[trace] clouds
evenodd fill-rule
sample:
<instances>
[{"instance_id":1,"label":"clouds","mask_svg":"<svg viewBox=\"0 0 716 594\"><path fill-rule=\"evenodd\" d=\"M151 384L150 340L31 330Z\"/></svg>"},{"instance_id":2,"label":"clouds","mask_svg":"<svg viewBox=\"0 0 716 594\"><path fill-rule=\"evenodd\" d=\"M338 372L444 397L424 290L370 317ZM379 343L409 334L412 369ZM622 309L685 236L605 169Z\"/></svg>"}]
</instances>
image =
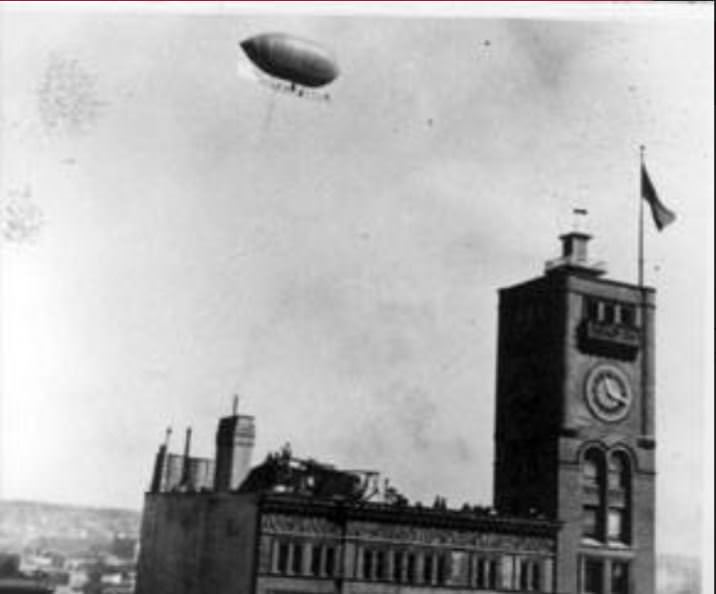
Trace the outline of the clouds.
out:
<instances>
[{"instance_id":1,"label":"clouds","mask_svg":"<svg viewBox=\"0 0 716 594\"><path fill-rule=\"evenodd\" d=\"M23 451L23 465L12 466L5 478L7 495L138 506L152 452L166 424L193 425L196 454L211 454L215 419L229 408L232 392L241 393L243 409L257 415L257 457L290 439L297 454L381 470L411 498L490 501L497 288L540 274L543 261L554 256L574 205L589 207L597 257L607 259L616 278L631 277L638 176L635 146L646 140L660 192L679 213L679 224L650 245L649 257L662 264L659 393L683 393L694 407L663 397L663 432L694 460L698 456L685 436L700 396L698 382L668 346L687 353L701 318L684 321L682 303L698 289L694 267L704 235L713 144L706 127L713 85L700 69L711 25L593 22L240 15L23 14L4 15L3 116L16 125L11 150L3 150L4 175L15 188L31 183L34 199L47 216L39 241L28 249L3 251L3 337L7 367L5 423L38 419L45 442L25 451L22 430L2 431L8 453ZM266 87L236 76L237 41L265 30L283 30L316 40L335 51L342 71L326 104L273 95ZM74 62L75 95L61 91L44 111L74 131L46 142L36 99L54 55ZM68 419L81 414L95 446L81 474L68 462L86 453L53 418ZM132 450L117 454L115 420L131 434ZM110 494L100 472L111 460L119 477ZM673 463L661 488L690 478ZM45 479L58 467L64 472L63 488L50 489ZM41 455L47 442L58 445L51 466Z\"/></svg>"}]
</instances>

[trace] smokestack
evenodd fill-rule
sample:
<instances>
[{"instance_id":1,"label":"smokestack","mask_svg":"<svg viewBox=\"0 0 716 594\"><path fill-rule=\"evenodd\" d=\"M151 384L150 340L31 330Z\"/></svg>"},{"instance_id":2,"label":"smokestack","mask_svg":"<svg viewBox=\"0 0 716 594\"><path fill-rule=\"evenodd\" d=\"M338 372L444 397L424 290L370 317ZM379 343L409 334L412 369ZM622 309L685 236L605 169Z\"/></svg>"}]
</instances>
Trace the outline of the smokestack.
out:
<instances>
[{"instance_id":1,"label":"smokestack","mask_svg":"<svg viewBox=\"0 0 716 594\"><path fill-rule=\"evenodd\" d=\"M188 427L186 431L185 446L183 461L182 474L180 484L183 486L189 486L190 478L190 456L191 436L192 432L191 427Z\"/></svg>"},{"instance_id":2,"label":"smokestack","mask_svg":"<svg viewBox=\"0 0 716 594\"><path fill-rule=\"evenodd\" d=\"M216 458L214 482L215 491L230 491L238 488L250 470L252 452L255 440L254 416L242 415L238 414L238 398L235 397L231 416L220 419L216 436Z\"/></svg>"},{"instance_id":3,"label":"smokestack","mask_svg":"<svg viewBox=\"0 0 716 594\"><path fill-rule=\"evenodd\" d=\"M150 487L150 492L155 493L161 492L164 488L166 467L166 461L168 452L169 440L171 433L171 427L168 427L166 431L164 443L160 446L156 456L154 470Z\"/></svg>"}]
</instances>

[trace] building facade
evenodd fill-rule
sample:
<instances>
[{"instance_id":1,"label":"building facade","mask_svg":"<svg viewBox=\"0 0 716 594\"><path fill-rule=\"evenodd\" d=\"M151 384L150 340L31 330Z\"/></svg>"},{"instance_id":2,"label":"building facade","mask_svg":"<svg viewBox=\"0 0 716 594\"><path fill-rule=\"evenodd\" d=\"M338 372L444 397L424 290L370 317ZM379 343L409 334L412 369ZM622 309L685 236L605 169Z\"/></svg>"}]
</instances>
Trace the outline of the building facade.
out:
<instances>
[{"instance_id":1,"label":"building facade","mask_svg":"<svg viewBox=\"0 0 716 594\"><path fill-rule=\"evenodd\" d=\"M654 290L604 279L602 267L587 260L588 234L572 233L562 236L563 256L547 264L543 277L500 291L496 422L495 507L504 513L522 514L533 508L563 523L558 539L557 583L560 591L606 594L654 594L654 513L655 481L654 390Z\"/></svg>"},{"instance_id":2,"label":"building facade","mask_svg":"<svg viewBox=\"0 0 716 594\"><path fill-rule=\"evenodd\" d=\"M546 520L505 518L466 511L426 509L392 504L360 503L284 493L207 493L192 495L176 493L149 499L145 514L138 594L152 592L238 594L331 593L442 592L446 593L484 591L554 592L554 577L557 525Z\"/></svg>"},{"instance_id":3,"label":"building facade","mask_svg":"<svg viewBox=\"0 0 716 594\"><path fill-rule=\"evenodd\" d=\"M654 290L604 279L602 268L587 259L588 235L575 232L562 236L562 257L547 263L543 276L500 291L493 507L450 509L439 500L431 508L415 505L388 488L376 502L375 474L344 471L310 460L298 460L285 450L252 469L249 464L255 431L252 417L235 413L219 422L215 460L191 458L188 443L183 456L169 454L166 443L160 448L143 515L137 594L369 594L386 593L549 592L563 594L654 594Z\"/></svg>"}]
</instances>

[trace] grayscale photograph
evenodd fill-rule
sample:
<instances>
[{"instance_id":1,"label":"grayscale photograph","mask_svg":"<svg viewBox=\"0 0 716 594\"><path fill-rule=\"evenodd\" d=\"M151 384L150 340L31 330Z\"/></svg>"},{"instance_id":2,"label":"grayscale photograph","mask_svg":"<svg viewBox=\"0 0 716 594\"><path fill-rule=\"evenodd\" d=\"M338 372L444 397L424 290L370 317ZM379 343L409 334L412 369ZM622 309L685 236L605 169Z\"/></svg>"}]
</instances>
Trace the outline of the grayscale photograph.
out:
<instances>
[{"instance_id":1,"label":"grayscale photograph","mask_svg":"<svg viewBox=\"0 0 716 594\"><path fill-rule=\"evenodd\" d=\"M633 2L0 2L0 594L708 594L713 591L713 455L714 16L713 3Z\"/></svg>"}]
</instances>

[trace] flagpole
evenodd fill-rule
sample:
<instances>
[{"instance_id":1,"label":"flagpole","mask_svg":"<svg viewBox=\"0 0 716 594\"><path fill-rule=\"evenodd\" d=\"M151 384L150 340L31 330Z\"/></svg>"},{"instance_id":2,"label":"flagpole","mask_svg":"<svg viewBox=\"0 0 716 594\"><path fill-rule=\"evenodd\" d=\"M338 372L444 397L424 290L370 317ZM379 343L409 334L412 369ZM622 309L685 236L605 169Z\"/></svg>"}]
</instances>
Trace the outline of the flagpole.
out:
<instances>
[{"instance_id":1,"label":"flagpole","mask_svg":"<svg viewBox=\"0 0 716 594\"><path fill-rule=\"evenodd\" d=\"M650 425L649 416L649 406L646 393L646 367L647 363L646 344L647 320L646 293L644 285L644 196L645 146L641 144L640 149L640 169L639 176L640 180L639 199L638 268L638 281L640 297L639 315L641 319L641 326L639 335L640 349L640 361L639 370L641 401L641 433L645 438L648 434Z\"/></svg>"},{"instance_id":2,"label":"flagpole","mask_svg":"<svg viewBox=\"0 0 716 594\"><path fill-rule=\"evenodd\" d=\"M643 188L641 188L643 181L644 160L645 146L640 144L640 179L639 202L638 242L638 283L639 287L644 287L644 207Z\"/></svg>"},{"instance_id":3,"label":"flagpole","mask_svg":"<svg viewBox=\"0 0 716 594\"><path fill-rule=\"evenodd\" d=\"M643 191L644 161L645 146L642 144L639 148L640 153L639 190L638 247L638 284L640 292L640 296L639 315L641 319L641 325L639 338L640 346L640 353L639 378L641 389L641 434L646 436L648 424L646 419L648 412L645 395L645 351L646 313L644 287L644 203Z\"/></svg>"}]
</instances>

